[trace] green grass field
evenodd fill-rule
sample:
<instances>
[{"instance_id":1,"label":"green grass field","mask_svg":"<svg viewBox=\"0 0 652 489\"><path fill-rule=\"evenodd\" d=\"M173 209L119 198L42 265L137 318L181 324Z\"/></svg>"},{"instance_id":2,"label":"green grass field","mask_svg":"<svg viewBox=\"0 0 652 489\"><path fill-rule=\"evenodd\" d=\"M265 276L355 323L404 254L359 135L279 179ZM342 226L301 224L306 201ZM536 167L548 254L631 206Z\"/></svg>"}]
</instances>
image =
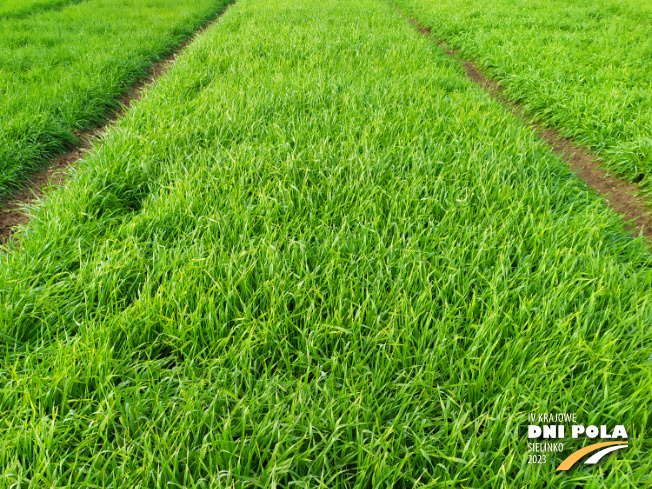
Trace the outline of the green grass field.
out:
<instances>
[{"instance_id":1,"label":"green grass field","mask_svg":"<svg viewBox=\"0 0 652 489\"><path fill-rule=\"evenodd\" d=\"M59 9L68 5L81 2L86 0L0 0L0 19L7 18L17 18L40 13L48 10Z\"/></svg>"},{"instance_id":2,"label":"green grass field","mask_svg":"<svg viewBox=\"0 0 652 489\"><path fill-rule=\"evenodd\" d=\"M109 111L117 107L116 97L127 92L136 80L143 77L152 64L184 41L199 26L222 9L227 0L120 0L89 0L58 10L45 12L18 19L10 18L0 19L0 147L0 199L6 195L7 190L20 184L26 174L42 166L46 159L71 147L76 142L75 131L91 128L105 120Z\"/></svg>"},{"instance_id":3,"label":"green grass field","mask_svg":"<svg viewBox=\"0 0 652 489\"><path fill-rule=\"evenodd\" d=\"M574 0L561 4L553 0L396 0L398 4L424 25L432 28L433 35L460 49L464 56L474 59L505 88L504 94L511 100L517 102L537 119L559 129L563 134L580 142L604 157L607 167L630 180L639 181L647 196L652 196L652 8L647 0Z\"/></svg>"},{"instance_id":4,"label":"green grass field","mask_svg":"<svg viewBox=\"0 0 652 489\"><path fill-rule=\"evenodd\" d=\"M652 260L644 242L624 232L622 220L579 180L530 130L466 78L463 69L422 36L389 4L378 0L239 0L214 27L201 34L167 74L108 133L100 146L82 162L67 186L52 194L0 257L0 484L12 488L403 487L624 488L650 485L650 390L652 378ZM602 465L561 473L553 471L570 449L540 465L528 463L526 429L528 412L575 412L583 423L627 425L631 449Z\"/></svg>"}]
</instances>

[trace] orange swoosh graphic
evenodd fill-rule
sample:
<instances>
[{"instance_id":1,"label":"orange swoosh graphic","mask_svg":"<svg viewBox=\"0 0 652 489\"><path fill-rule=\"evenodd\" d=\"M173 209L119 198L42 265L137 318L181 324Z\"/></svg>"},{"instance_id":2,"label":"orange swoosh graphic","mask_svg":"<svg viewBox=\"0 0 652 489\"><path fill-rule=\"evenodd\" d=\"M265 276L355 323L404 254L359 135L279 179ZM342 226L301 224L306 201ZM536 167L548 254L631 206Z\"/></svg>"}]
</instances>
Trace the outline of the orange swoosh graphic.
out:
<instances>
[{"instance_id":1,"label":"orange swoosh graphic","mask_svg":"<svg viewBox=\"0 0 652 489\"><path fill-rule=\"evenodd\" d=\"M615 445L627 445L629 442L604 442L587 446L575 452L566 458L556 469L557 471L570 469L577 461L585 455L598 449L604 447Z\"/></svg>"}]
</instances>

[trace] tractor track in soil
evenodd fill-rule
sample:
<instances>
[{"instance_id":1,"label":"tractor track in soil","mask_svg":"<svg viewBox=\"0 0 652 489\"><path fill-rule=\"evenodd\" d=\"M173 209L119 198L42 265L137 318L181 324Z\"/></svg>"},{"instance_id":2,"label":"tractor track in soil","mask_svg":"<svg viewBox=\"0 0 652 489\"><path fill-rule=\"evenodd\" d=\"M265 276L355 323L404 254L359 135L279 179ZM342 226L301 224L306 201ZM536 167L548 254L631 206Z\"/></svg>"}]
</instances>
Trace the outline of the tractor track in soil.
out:
<instances>
[{"instance_id":1,"label":"tractor track in soil","mask_svg":"<svg viewBox=\"0 0 652 489\"><path fill-rule=\"evenodd\" d=\"M99 142L106 131L113 124L130 108L132 104L144 96L148 88L155 83L158 78L166 73L189 45L202 33L218 22L231 6L233 2L224 7L220 12L192 34L186 41L181 44L172 52L153 64L145 77L132 86L126 94L116 99L120 104L118 109L107 115L106 121L101 125L92 129L80 131L75 134L80 143L74 148L51 159L43 168L32 173L24 180L21 188L9 193L0 205L0 244L6 243L13 235L18 227L28 223L29 219L28 208L30 204L35 204L45 196L47 189L59 187L64 184L68 176L68 170L86 155L92 148L94 144Z\"/></svg>"},{"instance_id":2,"label":"tractor track in soil","mask_svg":"<svg viewBox=\"0 0 652 489\"><path fill-rule=\"evenodd\" d=\"M569 138L565 137L553 128L531 122L519 104L510 101L502 95L503 89L498 82L486 75L475 61L463 58L458 50L448 47L444 41L436 39L432 34L431 29L423 26L415 18L409 18L410 23L425 37L434 42L443 49L445 53L459 61L465 70L469 79L478 85L517 117L544 141L586 185L603 196L613 210L620 214L626 220L625 229L637 235L641 234L646 238L648 249L652 252L652 221L647 200L639 195L640 191L636 184L625 181L610 174L601 166L599 157ZM397 9L404 17L408 18L403 11Z\"/></svg>"}]
</instances>

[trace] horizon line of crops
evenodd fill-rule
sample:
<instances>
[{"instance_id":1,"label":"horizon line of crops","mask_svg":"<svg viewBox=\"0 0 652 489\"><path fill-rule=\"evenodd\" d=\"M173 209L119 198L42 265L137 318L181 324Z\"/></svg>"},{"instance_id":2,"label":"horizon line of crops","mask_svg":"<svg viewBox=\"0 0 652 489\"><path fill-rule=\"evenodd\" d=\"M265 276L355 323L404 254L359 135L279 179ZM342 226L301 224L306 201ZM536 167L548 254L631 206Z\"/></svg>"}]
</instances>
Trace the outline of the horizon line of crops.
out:
<instances>
[{"instance_id":1,"label":"horizon line of crops","mask_svg":"<svg viewBox=\"0 0 652 489\"><path fill-rule=\"evenodd\" d=\"M81 3L71 4L58 11L53 10L19 19L0 19L0 121L0 205L9 190L20 185L26 175L42 166L52 157L71 148L78 143L74 133L100 125L120 104L117 98L128 92L129 88L145 76L152 65L188 39L199 27L222 10L231 0L124 0L117 3L110 0L88 0Z\"/></svg>"},{"instance_id":2,"label":"horizon line of crops","mask_svg":"<svg viewBox=\"0 0 652 489\"><path fill-rule=\"evenodd\" d=\"M482 0L471 2L464 0L395 0L395 4L402 8L426 27L432 29L432 34L460 51L462 55L477 62L483 70L503 87L502 95L516 103L537 120L555 128L562 134L579 142L602 157L605 167L631 182L636 182L647 197L652 197L652 52L652 12L643 0L572 0L562 6L552 0Z\"/></svg>"},{"instance_id":3,"label":"horizon line of crops","mask_svg":"<svg viewBox=\"0 0 652 489\"><path fill-rule=\"evenodd\" d=\"M284 487L361 488L466 487L563 488L640 487L648 483L652 444L648 436L652 374L652 259L642 239L628 235L620 218L523 124L469 80L460 65L422 37L383 0L239 0L218 23L199 35L172 67L107 133L64 188L52 193L0 256L0 484L19 487L146 487L223 488ZM545 465L527 464L527 412L570 412L588 424L624 423L630 436L628 454L565 475L553 471L565 454L552 455Z\"/></svg>"}]
</instances>

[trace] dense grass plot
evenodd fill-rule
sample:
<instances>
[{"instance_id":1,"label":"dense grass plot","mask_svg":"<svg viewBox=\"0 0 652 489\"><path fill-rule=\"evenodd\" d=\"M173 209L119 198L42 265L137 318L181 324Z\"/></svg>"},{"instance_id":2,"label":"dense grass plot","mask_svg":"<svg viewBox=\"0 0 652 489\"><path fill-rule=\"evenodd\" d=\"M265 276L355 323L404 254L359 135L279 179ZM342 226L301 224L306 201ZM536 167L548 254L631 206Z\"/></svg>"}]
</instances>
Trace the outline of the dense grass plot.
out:
<instances>
[{"instance_id":1,"label":"dense grass plot","mask_svg":"<svg viewBox=\"0 0 652 489\"><path fill-rule=\"evenodd\" d=\"M608 167L631 180L640 181L648 196L652 194L652 8L647 0L574 0L561 3L551 0L397 0L397 4L433 30L433 35L460 49L463 55L477 60L505 89L505 95L520 104L533 115L586 145L603 156Z\"/></svg>"},{"instance_id":2,"label":"dense grass plot","mask_svg":"<svg viewBox=\"0 0 652 489\"><path fill-rule=\"evenodd\" d=\"M58 9L70 4L77 3L85 0L0 0L0 19L5 18L16 18L23 17L54 9Z\"/></svg>"},{"instance_id":3,"label":"dense grass plot","mask_svg":"<svg viewBox=\"0 0 652 489\"><path fill-rule=\"evenodd\" d=\"M652 459L649 414L652 373L652 261L643 244L623 231L621 219L583 185L535 136L467 79L461 68L415 31L389 4L376 0L241 0L214 26L198 38L162 80L108 134L100 149L85 161L67 187L52 195L0 259L0 482L13 487L261 487L367 488L372 487L639 487L647 482ZM584 423L626 424L632 448L600 466L560 476L553 469L577 444L541 465L527 464L526 412L575 412Z\"/></svg>"},{"instance_id":4,"label":"dense grass plot","mask_svg":"<svg viewBox=\"0 0 652 489\"><path fill-rule=\"evenodd\" d=\"M20 18L0 18L0 152L0 200L8 188L17 185L26 173L40 166L45 159L70 147L76 140L73 131L89 128L103 121L108 110L117 107L116 97L124 93L139 77L143 77L153 62L177 46L208 18L215 15L228 1L224 0L125 0L118 2L111 0L90 0L61 9Z\"/></svg>"}]
</instances>

